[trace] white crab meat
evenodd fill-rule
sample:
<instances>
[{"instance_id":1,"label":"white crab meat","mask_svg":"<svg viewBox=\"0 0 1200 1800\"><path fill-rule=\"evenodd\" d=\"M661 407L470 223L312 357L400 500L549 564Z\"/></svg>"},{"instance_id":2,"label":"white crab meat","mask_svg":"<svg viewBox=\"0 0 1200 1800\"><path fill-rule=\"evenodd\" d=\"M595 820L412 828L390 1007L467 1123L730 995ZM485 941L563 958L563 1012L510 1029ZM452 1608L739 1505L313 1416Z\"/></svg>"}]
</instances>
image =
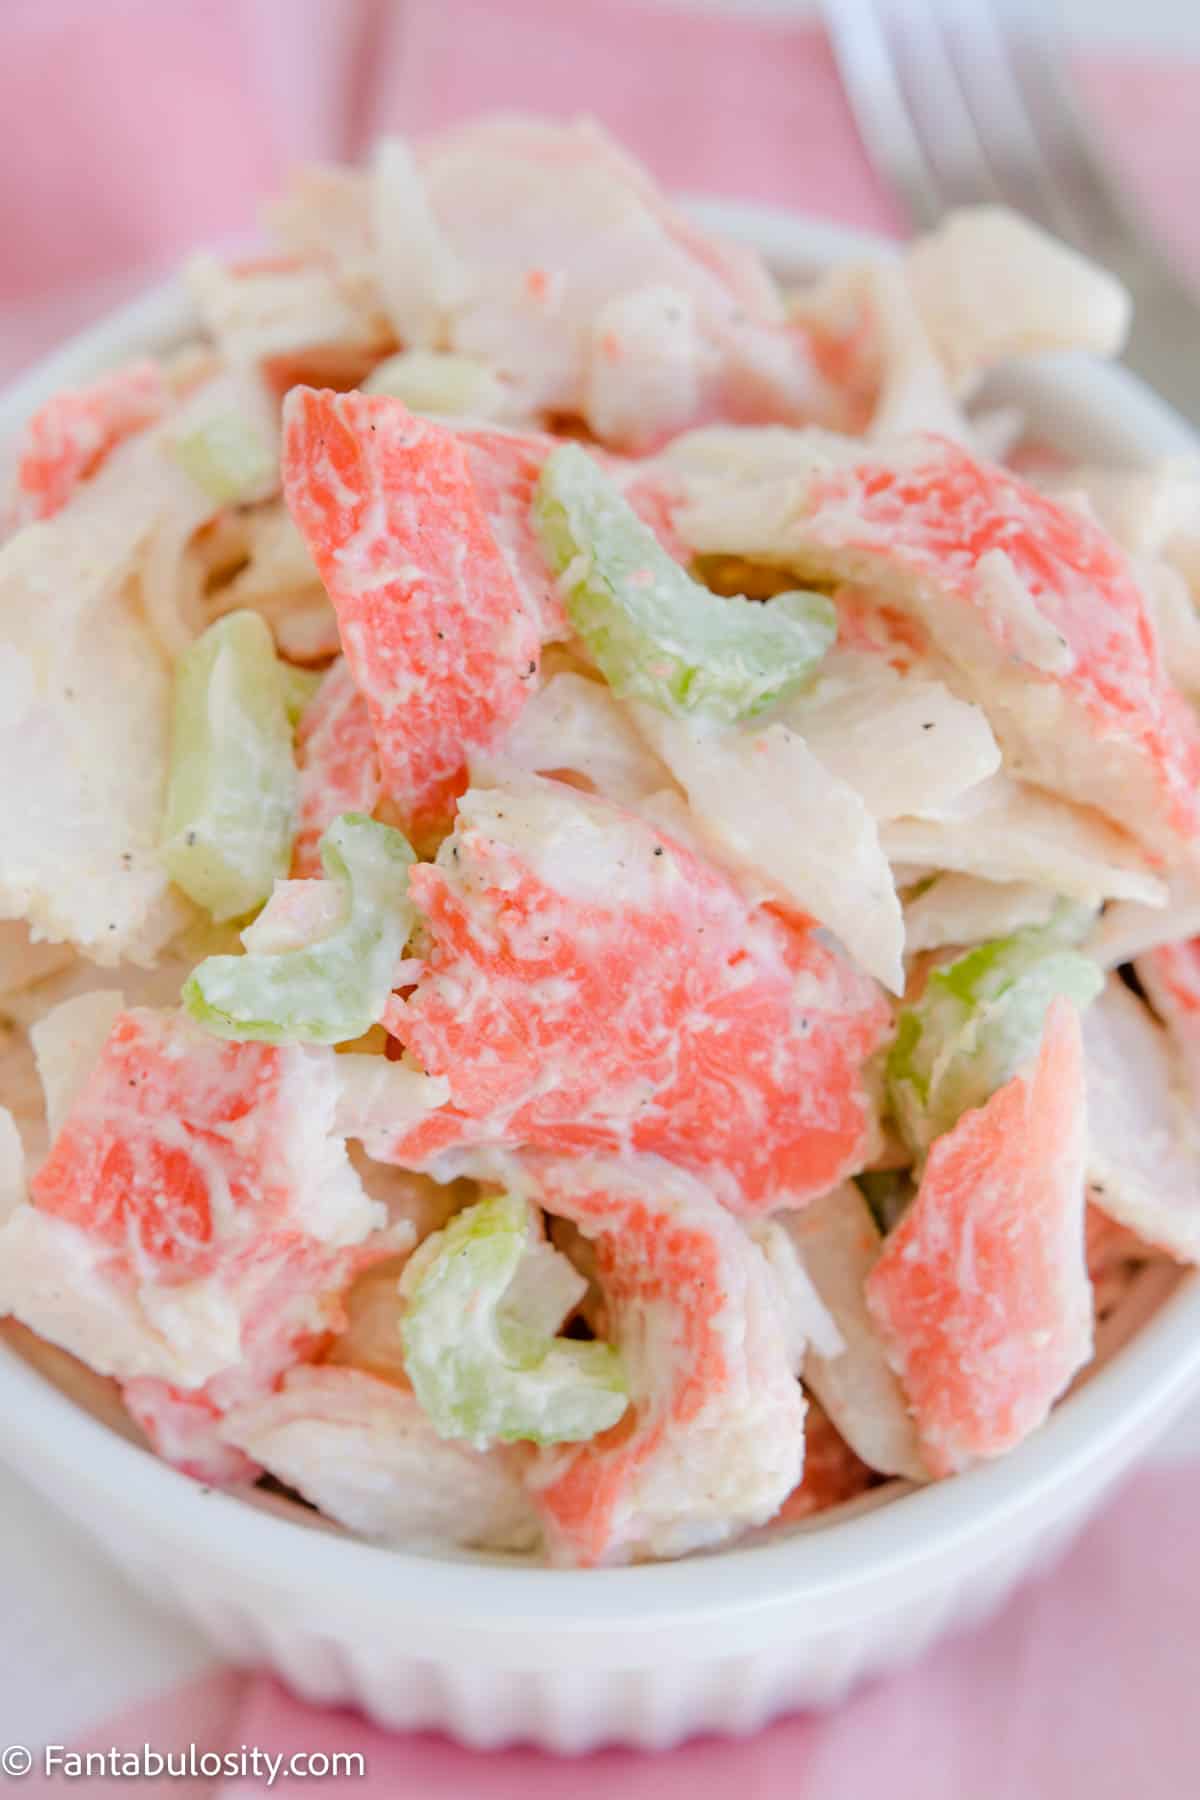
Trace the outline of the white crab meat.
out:
<instances>
[{"instance_id":1,"label":"white crab meat","mask_svg":"<svg viewBox=\"0 0 1200 1800\"><path fill-rule=\"evenodd\" d=\"M469 1548L517 1551L533 1549L540 1535L537 1517L522 1487L520 1455L498 1449L484 1453L439 1437L410 1390L357 1369L326 1365L298 1368L286 1375L279 1391L229 1414L222 1428L223 1437L338 1522L376 1542L411 1549Z\"/></svg>"},{"instance_id":2,"label":"white crab meat","mask_svg":"<svg viewBox=\"0 0 1200 1800\"><path fill-rule=\"evenodd\" d=\"M1129 294L1113 276L1007 208L987 206L953 211L932 233L917 240L904 257L908 285L918 311L952 383L959 390L990 365L1009 358L1053 350L1080 349L1106 358L1119 354L1132 312Z\"/></svg>"},{"instance_id":3,"label":"white crab meat","mask_svg":"<svg viewBox=\"0 0 1200 1800\"><path fill-rule=\"evenodd\" d=\"M269 624L281 654L298 664L319 663L338 653L340 646L336 617L306 543L282 500L248 512L243 519L245 564L216 594L221 613L244 607L259 611Z\"/></svg>"},{"instance_id":4,"label":"white crab meat","mask_svg":"<svg viewBox=\"0 0 1200 1800\"><path fill-rule=\"evenodd\" d=\"M170 893L158 849L169 745L170 673L142 611L145 556L155 532L165 531L178 547L219 508L184 472L171 453L171 442L243 402L245 381L220 376L206 383L160 424L119 445L55 516L18 532L0 549L0 750L7 776L0 802L0 915L27 920L35 935L72 943L95 962L150 961L182 923L179 901Z\"/></svg>"},{"instance_id":5,"label":"white crab meat","mask_svg":"<svg viewBox=\"0 0 1200 1800\"><path fill-rule=\"evenodd\" d=\"M1137 1233L1140 1238L1190 1262L1200 1261L1200 1158L1190 1085L1171 1039L1141 1002L1115 974L1083 1018L1088 1125L1087 1172L1089 1201L1108 1216Z\"/></svg>"},{"instance_id":6,"label":"white crab meat","mask_svg":"<svg viewBox=\"0 0 1200 1800\"><path fill-rule=\"evenodd\" d=\"M503 116L456 128L427 143L416 158L395 141L381 148L372 176L372 213L383 289L396 331L406 342L460 351L488 363L525 410L578 414L618 444L649 444L712 409L743 417L809 418L824 391L801 334L787 327L778 293L756 257L708 239L670 207L642 171L592 123L557 124L516 116ZM640 379L641 391L635 419L629 398Z\"/></svg>"},{"instance_id":7,"label":"white crab meat","mask_svg":"<svg viewBox=\"0 0 1200 1800\"><path fill-rule=\"evenodd\" d=\"M205 326L230 366L248 367L290 353L334 345L370 356L381 354L391 343L391 334L380 312L360 296L349 293L329 266L300 260L242 268L226 265L213 256L197 256L185 267L187 288Z\"/></svg>"},{"instance_id":8,"label":"white crab meat","mask_svg":"<svg viewBox=\"0 0 1200 1800\"><path fill-rule=\"evenodd\" d=\"M1060 901L1052 888L1028 881L988 881L970 874L946 873L931 878L905 905L906 953L910 956L949 945L966 946L1006 937L1022 928L1048 924Z\"/></svg>"},{"instance_id":9,"label":"white crab meat","mask_svg":"<svg viewBox=\"0 0 1200 1800\"><path fill-rule=\"evenodd\" d=\"M880 656L835 648L825 659L815 683L785 700L773 715L804 739L811 751L832 775L855 789L876 821L882 822L946 805L1000 769L1001 756L992 731L980 708L955 696L943 682L924 672L902 675Z\"/></svg>"},{"instance_id":10,"label":"white crab meat","mask_svg":"<svg viewBox=\"0 0 1200 1800\"><path fill-rule=\"evenodd\" d=\"M629 709L618 702L606 685L570 671L557 673L530 699L503 743L503 764L525 773L568 776L580 779L588 789L617 804L636 811L653 795L673 786L670 773L635 727Z\"/></svg>"},{"instance_id":11,"label":"white crab meat","mask_svg":"<svg viewBox=\"0 0 1200 1800\"><path fill-rule=\"evenodd\" d=\"M1176 870L1166 880L1162 904L1153 905L1133 900L1120 900L1106 907L1097 922L1085 947L1089 956L1109 968L1131 961L1160 946L1174 944L1200 936L1200 881L1190 870Z\"/></svg>"},{"instance_id":12,"label":"white crab meat","mask_svg":"<svg viewBox=\"0 0 1200 1800\"><path fill-rule=\"evenodd\" d=\"M821 1300L836 1325L843 1346L832 1354L814 1340L803 1363L804 1380L846 1441L863 1461L880 1473L926 1482L930 1475L919 1450L915 1428L897 1377L892 1371L866 1304L865 1283L881 1249L881 1236L864 1198L853 1183L845 1183L799 1211L779 1214L776 1222L788 1235Z\"/></svg>"},{"instance_id":13,"label":"white crab meat","mask_svg":"<svg viewBox=\"0 0 1200 1800\"><path fill-rule=\"evenodd\" d=\"M1167 890L1135 843L1096 812L1070 803L1000 772L974 787L935 814L889 821L881 830L881 840L891 863L908 865L909 870L952 871L975 875L991 882L1031 882L1092 905L1107 899L1136 900L1147 906L1160 906Z\"/></svg>"},{"instance_id":14,"label":"white crab meat","mask_svg":"<svg viewBox=\"0 0 1200 1800\"><path fill-rule=\"evenodd\" d=\"M861 965L894 992L903 991L903 922L895 887L874 819L855 789L828 770L798 734L781 723L714 732L674 719L641 702L630 707L644 736L686 793L695 822L722 862L757 876L774 896L832 929Z\"/></svg>"},{"instance_id":15,"label":"white crab meat","mask_svg":"<svg viewBox=\"0 0 1200 1800\"><path fill-rule=\"evenodd\" d=\"M594 432L603 441L636 455L654 449L662 439L694 422L703 407L706 388L719 371L720 357L713 345L705 340L691 294L665 285L650 285L617 295L600 308L591 326L583 405Z\"/></svg>"},{"instance_id":16,"label":"white crab meat","mask_svg":"<svg viewBox=\"0 0 1200 1800\"><path fill-rule=\"evenodd\" d=\"M123 990L98 987L64 1000L39 1017L30 1029L30 1037L44 1093L48 1130L52 1139L57 1136L104 1049L116 1020L126 1004Z\"/></svg>"},{"instance_id":17,"label":"white crab meat","mask_svg":"<svg viewBox=\"0 0 1200 1800\"><path fill-rule=\"evenodd\" d=\"M844 428L873 438L911 430L939 431L965 443L971 441L971 427L952 394L945 370L914 301L903 266L894 259L876 259L868 262L836 265L820 281L792 297L792 316L810 328L837 368Z\"/></svg>"}]
</instances>

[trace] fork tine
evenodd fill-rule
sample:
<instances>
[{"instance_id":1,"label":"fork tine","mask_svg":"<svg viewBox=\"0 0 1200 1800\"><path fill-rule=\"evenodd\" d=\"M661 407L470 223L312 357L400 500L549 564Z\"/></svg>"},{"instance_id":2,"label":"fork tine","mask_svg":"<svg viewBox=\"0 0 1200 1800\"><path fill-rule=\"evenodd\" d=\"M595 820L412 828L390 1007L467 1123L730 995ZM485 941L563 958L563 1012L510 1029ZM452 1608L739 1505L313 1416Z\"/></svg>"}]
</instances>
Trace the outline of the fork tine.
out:
<instances>
[{"instance_id":1,"label":"fork tine","mask_svg":"<svg viewBox=\"0 0 1200 1800\"><path fill-rule=\"evenodd\" d=\"M941 210L1000 199L952 53L949 25L937 0L876 0L890 46L899 84L906 99L912 123L937 182Z\"/></svg>"},{"instance_id":2,"label":"fork tine","mask_svg":"<svg viewBox=\"0 0 1200 1800\"><path fill-rule=\"evenodd\" d=\"M1192 354L1197 325L1196 297L1165 255L1141 233L1131 208L1111 182L1062 73L1057 38L1041 11L1046 0L823 0L827 29L861 135L879 171L894 184L918 228L934 225L947 204L1000 196L1108 267L1124 281L1135 301L1125 361L1200 422L1200 368Z\"/></svg>"},{"instance_id":3,"label":"fork tine","mask_svg":"<svg viewBox=\"0 0 1200 1800\"><path fill-rule=\"evenodd\" d=\"M1056 35L1046 24L1038 0L825 0L826 25L858 126L872 159L890 177L918 227L931 227L948 207L990 201L1006 202L1083 248L1102 255L1129 238L1129 221L1097 163L1061 69Z\"/></svg>"},{"instance_id":4,"label":"fork tine","mask_svg":"<svg viewBox=\"0 0 1200 1800\"><path fill-rule=\"evenodd\" d=\"M858 129L873 163L893 183L916 226L931 228L941 213L938 185L912 121L905 96L898 80L888 36L873 0L823 0L826 28Z\"/></svg>"},{"instance_id":5,"label":"fork tine","mask_svg":"<svg viewBox=\"0 0 1200 1800\"><path fill-rule=\"evenodd\" d=\"M1069 231L1073 211L1030 116L1023 84L1014 65L1021 30L1020 11L1010 0L997 0L940 0L946 39L964 97L992 175L999 199L1063 236Z\"/></svg>"},{"instance_id":6,"label":"fork tine","mask_svg":"<svg viewBox=\"0 0 1200 1800\"><path fill-rule=\"evenodd\" d=\"M1133 237L1130 217L1112 188L1092 146L1088 128L1074 100L1063 66L1060 40L1029 0L1007 0L1006 36L1007 59L1041 153L1041 161L1061 196L1062 216L1058 228L1076 244L1104 259L1122 251Z\"/></svg>"}]
</instances>

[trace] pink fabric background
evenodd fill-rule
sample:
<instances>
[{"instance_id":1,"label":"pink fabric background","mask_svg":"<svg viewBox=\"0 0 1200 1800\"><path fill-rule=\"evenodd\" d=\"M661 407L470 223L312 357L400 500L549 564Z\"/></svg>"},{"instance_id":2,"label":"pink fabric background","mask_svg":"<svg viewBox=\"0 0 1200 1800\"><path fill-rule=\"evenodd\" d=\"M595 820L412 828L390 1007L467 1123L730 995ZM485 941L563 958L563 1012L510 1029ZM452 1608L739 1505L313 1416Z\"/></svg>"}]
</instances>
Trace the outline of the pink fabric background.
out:
<instances>
[{"instance_id":1,"label":"pink fabric background","mask_svg":"<svg viewBox=\"0 0 1200 1800\"><path fill-rule=\"evenodd\" d=\"M667 185L789 205L858 225L894 232L903 221L867 166L819 29L778 19L739 18L617 0L202 0L4 0L0 12L0 114L8 153L0 164L0 375L11 371L196 247L252 229L260 201L298 156L353 157L387 127L419 134L488 106L522 106L564 115L590 110L647 160ZM1171 242L1200 270L1200 215L1194 205L1195 121L1200 79L1194 67L1091 60L1082 66L1083 83L1122 167Z\"/></svg>"},{"instance_id":2,"label":"pink fabric background","mask_svg":"<svg viewBox=\"0 0 1200 1800\"><path fill-rule=\"evenodd\" d=\"M7 153L0 163L0 374L21 364L194 246L244 232L286 164L299 156L352 156L387 126L417 134L491 104L597 114L672 186L769 201L888 231L902 223L864 161L820 34L808 28L594 0L228 0L74 0L1 0L0 110ZM184 1743L365 1750L370 1780L340 1785L393 1800L548 1800L566 1785L576 1799L743 1796L743 1800L1043 1800L1191 1800L1200 1790L1200 1711L1194 1691L1200 1653L1200 1469L1142 1475L1085 1537L1054 1578L1020 1595L996 1622L826 1717L786 1721L745 1744L702 1742L660 1759L610 1752L569 1766L523 1751L481 1758L431 1738L390 1739L355 1718L313 1712L266 1680L222 1674L132 1709L93 1732L93 1744ZM1080 73L1121 165L1176 250L1200 270L1195 144L1200 68L1092 61ZM141 1793L185 1794L187 1784L143 1784ZM261 1790L227 1786L230 1800Z\"/></svg>"}]
</instances>

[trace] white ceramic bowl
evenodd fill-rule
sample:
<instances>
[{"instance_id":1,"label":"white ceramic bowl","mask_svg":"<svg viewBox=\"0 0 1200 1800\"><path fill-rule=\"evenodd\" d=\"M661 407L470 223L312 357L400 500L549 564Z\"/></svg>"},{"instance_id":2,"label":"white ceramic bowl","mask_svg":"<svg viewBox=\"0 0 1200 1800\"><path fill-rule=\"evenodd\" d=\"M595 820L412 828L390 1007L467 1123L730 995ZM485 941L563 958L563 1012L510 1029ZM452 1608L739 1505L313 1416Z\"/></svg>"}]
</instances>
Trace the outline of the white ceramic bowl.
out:
<instances>
[{"instance_id":1,"label":"white ceramic bowl","mask_svg":"<svg viewBox=\"0 0 1200 1800\"><path fill-rule=\"evenodd\" d=\"M478 1747L524 1740L567 1752L616 1743L661 1748L699 1731L748 1732L786 1709L831 1703L861 1678L907 1662L943 1631L976 1620L1062 1545L1200 1386L1200 1276L1156 1270L1134 1288L1094 1370L1037 1434L1004 1460L919 1492L883 1488L834 1517L679 1563L571 1574L486 1557L405 1555L356 1542L287 1501L257 1493L245 1500L197 1486L129 1441L56 1354L21 1355L19 1331L0 1344L0 1453L101 1543L140 1585L193 1619L233 1661L270 1665L306 1697L358 1705L386 1726L442 1729ZM1126 374L1081 360L1053 359L996 384L996 398L1017 398L1045 436L1079 459L1131 462L1194 447L1183 424ZM47 362L0 401L0 455L24 416L57 386L78 381L122 356L175 343L190 324L186 300L172 288L124 310ZM777 212L700 204L704 222L762 248L782 277L795 279L862 247L865 240Z\"/></svg>"}]
</instances>

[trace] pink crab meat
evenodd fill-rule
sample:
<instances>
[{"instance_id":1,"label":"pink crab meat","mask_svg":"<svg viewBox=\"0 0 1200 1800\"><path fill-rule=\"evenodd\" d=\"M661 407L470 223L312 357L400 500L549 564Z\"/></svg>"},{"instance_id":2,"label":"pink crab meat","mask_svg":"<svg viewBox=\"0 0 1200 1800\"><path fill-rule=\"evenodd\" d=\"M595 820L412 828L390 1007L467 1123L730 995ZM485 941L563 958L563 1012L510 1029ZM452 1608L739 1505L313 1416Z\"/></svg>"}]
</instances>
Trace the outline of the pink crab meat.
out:
<instances>
[{"instance_id":1,"label":"pink crab meat","mask_svg":"<svg viewBox=\"0 0 1200 1800\"><path fill-rule=\"evenodd\" d=\"M137 1009L120 1014L41 1169L30 1184L31 1204L18 1208L5 1225L0 1260L0 1307L126 1386L131 1410L194 1468L204 1464L206 1421L268 1389L284 1368L312 1352L343 1323L342 1294L358 1271L398 1248L382 1207L370 1202L332 1125L340 1087L335 1059L306 1048L230 1043L213 1038L178 1015Z\"/></svg>"},{"instance_id":2,"label":"pink crab meat","mask_svg":"<svg viewBox=\"0 0 1200 1800\"><path fill-rule=\"evenodd\" d=\"M507 563L470 470L465 445L452 432L416 419L394 398L301 389L291 392L285 406L283 473L285 496L333 601L347 663L370 713L386 788L407 827L419 838L444 825L465 785L468 754L493 748L518 716L537 679L541 639L539 624Z\"/></svg>"},{"instance_id":3,"label":"pink crab meat","mask_svg":"<svg viewBox=\"0 0 1200 1800\"><path fill-rule=\"evenodd\" d=\"M729 877L617 807L560 783L535 781L501 790L472 790L461 803L456 828L433 864L414 869L409 888L434 941L414 994L390 1009L391 1027L427 1071L449 1080L451 1100L398 1140L371 1153L419 1167L454 1146L530 1145L559 1150L643 1150L704 1173L725 1205L745 1213L804 1203L868 1161L876 1133L866 1063L890 1031L890 1012L877 985L808 925L749 904Z\"/></svg>"},{"instance_id":4,"label":"pink crab meat","mask_svg":"<svg viewBox=\"0 0 1200 1800\"><path fill-rule=\"evenodd\" d=\"M898 438L884 450L814 433L796 445L777 479L732 492L716 480L702 481L676 512L676 524L695 549L762 557L809 575L860 583L915 617L989 716L1010 772L1108 813L1156 854L1173 860L1192 855L1200 826L1200 726L1165 672L1150 608L1122 552L1095 524L1075 510L1056 504L1005 469L977 461L950 440L920 435Z\"/></svg>"},{"instance_id":5,"label":"pink crab meat","mask_svg":"<svg viewBox=\"0 0 1200 1800\"><path fill-rule=\"evenodd\" d=\"M1033 1431L1091 1353L1093 1305L1084 1249L1085 1094L1079 1015L1060 997L1049 1012L1036 1065L999 1088L984 1106L967 1112L931 1149L916 1199L890 1235L867 1281L868 1304L911 1405L926 1460L935 1475L945 1476L1008 1450Z\"/></svg>"},{"instance_id":6,"label":"pink crab meat","mask_svg":"<svg viewBox=\"0 0 1200 1800\"><path fill-rule=\"evenodd\" d=\"M141 1376L124 1383L124 1402L161 1456L194 1477L218 1486L255 1477L258 1467L222 1439L225 1415L272 1392L281 1374L314 1356L348 1324L344 1298L359 1272L390 1256L395 1246L379 1240L336 1250L300 1234L265 1240L238 1255L224 1273L225 1286L236 1295L241 1324L241 1360L194 1390L183 1389L157 1377Z\"/></svg>"},{"instance_id":7,"label":"pink crab meat","mask_svg":"<svg viewBox=\"0 0 1200 1800\"><path fill-rule=\"evenodd\" d=\"M498 748L537 684L542 643L569 635L554 573L543 556L529 510L537 475L556 441L547 435L477 428L457 432L415 417L395 398L294 389L285 404L284 493L332 599L349 670L367 705L387 791L405 823L419 839L444 828L466 783L469 756ZM672 493L651 471L612 457L605 464L627 488L630 504L680 559L689 554L669 526Z\"/></svg>"},{"instance_id":8,"label":"pink crab meat","mask_svg":"<svg viewBox=\"0 0 1200 1800\"><path fill-rule=\"evenodd\" d=\"M878 295L872 282L843 283L838 306L839 317L809 317L805 321L811 357L820 375L838 397L842 428L854 436L866 434L878 401L882 385L880 320L878 314Z\"/></svg>"},{"instance_id":9,"label":"pink crab meat","mask_svg":"<svg viewBox=\"0 0 1200 1800\"><path fill-rule=\"evenodd\" d=\"M224 1414L203 1389L188 1393L156 1378L140 1377L125 1383L121 1391L125 1406L158 1455L185 1474L209 1486L230 1486L252 1483L261 1473L261 1467L236 1447L224 1443L220 1435Z\"/></svg>"},{"instance_id":10,"label":"pink crab meat","mask_svg":"<svg viewBox=\"0 0 1200 1800\"><path fill-rule=\"evenodd\" d=\"M805 1423L805 1454L802 1480L788 1496L776 1517L776 1524L796 1523L857 1498L879 1484L879 1479L842 1437L822 1407L810 1397Z\"/></svg>"},{"instance_id":11,"label":"pink crab meat","mask_svg":"<svg viewBox=\"0 0 1200 1800\"><path fill-rule=\"evenodd\" d=\"M14 509L17 522L22 524L51 517L61 510L116 446L161 418L170 405L170 391L156 362L146 359L123 366L83 388L58 392L29 420L17 452Z\"/></svg>"},{"instance_id":12,"label":"pink crab meat","mask_svg":"<svg viewBox=\"0 0 1200 1800\"><path fill-rule=\"evenodd\" d=\"M130 1272L147 1265L177 1281L207 1277L222 1263L231 1244L242 1246L288 1221L291 1172L278 1140L284 1121L284 1053L269 1046L225 1042L180 1027L168 1016L138 1009L118 1016L101 1058L31 1187L38 1210L79 1228Z\"/></svg>"},{"instance_id":13,"label":"pink crab meat","mask_svg":"<svg viewBox=\"0 0 1200 1800\"><path fill-rule=\"evenodd\" d=\"M617 1425L588 1442L542 1453L529 1482L555 1559L586 1566L625 1561L640 1555L674 1555L714 1543L770 1518L796 1484L804 1461L804 1404L769 1265L759 1248L696 1180L654 1159L614 1161L587 1157L575 1159L530 1159L528 1168L544 1207L574 1222L595 1250L596 1270L608 1306L612 1339L621 1349L632 1405Z\"/></svg>"},{"instance_id":14,"label":"pink crab meat","mask_svg":"<svg viewBox=\"0 0 1200 1800\"><path fill-rule=\"evenodd\" d=\"M318 844L330 824L345 811L372 815L380 798L381 779L373 729L367 707L346 661L340 657L327 671L318 690L300 720L296 734L299 768L296 835L293 846L292 873L295 877L321 876L322 871Z\"/></svg>"},{"instance_id":15,"label":"pink crab meat","mask_svg":"<svg viewBox=\"0 0 1200 1800\"><path fill-rule=\"evenodd\" d=\"M877 592L847 584L838 588L834 596L838 623L838 645L841 649L882 657L900 674L906 674L929 663L931 648L927 635L921 626L906 614L884 603Z\"/></svg>"},{"instance_id":16,"label":"pink crab meat","mask_svg":"<svg viewBox=\"0 0 1200 1800\"><path fill-rule=\"evenodd\" d=\"M543 641L567 638L570 632L557 583L544 557L531 513L535 487L544 462L556 445L550 435L469 428L458 434L463 444L473 484L502 555L531 615L537 619Z\"/></svg>"}]
</instances>

